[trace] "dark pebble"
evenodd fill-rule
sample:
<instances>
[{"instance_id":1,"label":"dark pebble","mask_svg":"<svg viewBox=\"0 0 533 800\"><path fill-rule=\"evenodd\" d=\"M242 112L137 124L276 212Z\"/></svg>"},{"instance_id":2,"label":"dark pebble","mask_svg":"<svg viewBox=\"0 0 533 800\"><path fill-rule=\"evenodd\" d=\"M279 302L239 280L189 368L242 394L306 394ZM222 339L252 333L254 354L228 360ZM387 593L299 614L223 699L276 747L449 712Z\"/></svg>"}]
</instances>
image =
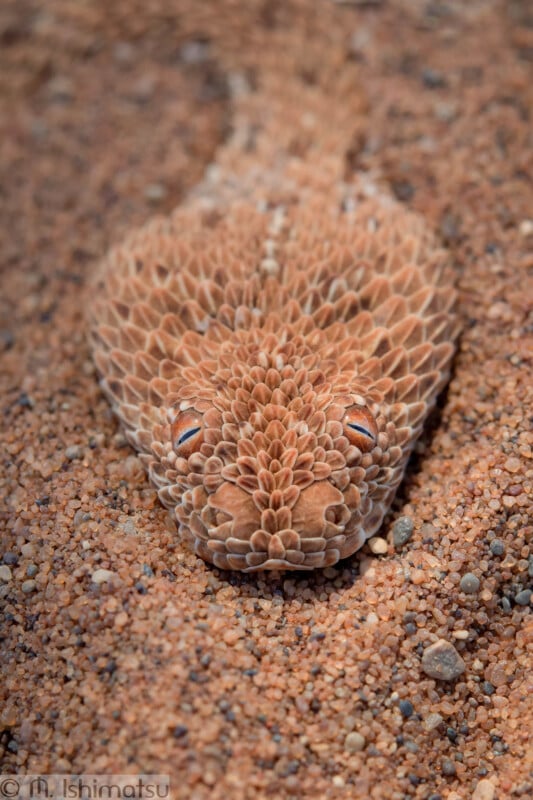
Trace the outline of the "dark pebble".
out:
<instances>
[{"instance_id":1,"label":"dark pebble","mask_svg":"<svg viewBox=\"0 0 533 800\"><path fill-rule=\"evenodd\" d=\"M401 180L392 182L392 188L396 198L402 202L409 202L413 197L415 193L415 190L411 183L405 180Z\"/></svg>"},{"instance_id":2,"label":"dark pebble","mask_svg":"<svg viewBox=\"0 0 533 800\"><path fill-rule=\"evenodd\" d=\"M180 739L184 737L188 734L188 728L184 725L179 724L174 728L173 733L173 737L177 739Z\"/></svg>"},{"instance_id":3,"label":"dark pebble","mask_svg":"<svg viewBox=\"0 0 533 800\"><path fill-rule=\"evenodd\" d=\"M12 332L8 330L0 330L0 347L5 351L6 351L12 348L15 342L15 338Z\"/></svg>"},{"instance_id":4,"label":"dark pebble","mask_svg":"<svg viewBox=\"0 0 533 800\"><path fill-rule=\"evenodd\" d=\"M478 578L472 573L466 573L461 579L460 584L460 588L464 593L469 594L474 594L478 592L480 587L480 582Z\"/></svg>"},{"instance_id":5,"label":"dark pebble","mask_svg":"<svg viewBox=\"0 0 533 800\"><path fill-rule=\"evenodd\" d=\"M399 704L399 708L401 713L403 717L407 719L412 716L414 712L414 708L412 704L409 700L401 700Z\"/></svg>"},{"instance_id":6,"label":"dark pebble","mask_svg":"<svg viewBox=\"0 0 533 800\"><path fill-rule=\"evenodd\" d=\"M24 392L19 395L19 396L17 401L18 405L24 408L33 408L34 404L33 400Z\"/></svg>"},{"instance_id":7,"label":"dark pebble","mask_svg":"<svg viewBox=\"0 0 533 800\"><path fill-rule=\"evenodd\" d=\"M531 600L532 592L530 589L524 589L516 594L514 599L517 604L521 606L528 606Z\"/></svg>"},{"instance_id":8,"label":"dark pebble","mask_svg":"<svg viewBox=\"0 0 533 800\"><path fill-rule=\"evenodd\" d=\"M19 558L17 554L12 552L6 552L3 556L3 563L10 566L18 564Z\"/></svg>"},{"instance_id":9,"label":"dark pebble","mask_svg":"<svg viewBox=\"0 0 533 800\"><path fill-rule=\"evenodd\" d=\"M454 743L457 741L458 735L456 731L452 728L448 727L446 731L447 738L448 738L450 742Z\"/></svg>"},{"instance_id":10,"label":"dark pebble","mask_svg":"<svg viewBox=\"0 0 533 800\"><path fill-rule=\"evenodd\" d=\"M495 687L488 681L484 681L482 685L483 691L485 695L490 696L495 693Z\"/></svg>"},{"instance_id":11,"label":"dark pebble","mask_svg":"<svg viewBox=\"0 0 533 800\"><path fill-rule=\"evenodd\" d=\"M425 87L431 89L442 88L446 86L446 79L440 71L429 68L425 68L422 72L422 81Z\"/></svg>"},{"instance_id":12,"label":"dark pebble","mask_svg":"<svg viewBox=\"0 0 533 800\"><path fill-rule=\"evenodd\" d=\"M406 516L402 516L393 524L393 543L396 548L400 547L407 543L412 537L414 526L412 519Z\"/></svg>"},{"instance_id":13,"label":"dark pebble","mask_svg":"<svg viewBox=\"0 0 533 800\"><path fill-rule=\"evenodd\" d=\"M441 766L442 774L448 777L452 777L456 775L456 769L455 765L451 759L443 758Z\"/></svg>"},{"instance_id":14,"label":"dark pebble","mask_svg":"<svg viewBox=\"0 0 533 800\"><path fill-rule=\"evenodd\" d=\"M493 556L503 556L505 553L505 546L504 542L500 539L496 538L491 541L489 548Z\"/></svg>"}]
</instances>

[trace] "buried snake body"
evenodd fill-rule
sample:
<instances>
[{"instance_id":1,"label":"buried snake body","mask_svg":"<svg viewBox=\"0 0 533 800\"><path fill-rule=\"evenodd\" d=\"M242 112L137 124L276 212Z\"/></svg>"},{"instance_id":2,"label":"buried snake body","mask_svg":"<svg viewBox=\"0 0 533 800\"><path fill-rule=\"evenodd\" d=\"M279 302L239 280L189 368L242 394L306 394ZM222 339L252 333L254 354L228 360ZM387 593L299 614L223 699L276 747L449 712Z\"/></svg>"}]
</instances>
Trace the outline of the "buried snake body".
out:
<instances>
[{"instance_id":1,"label":"buried snake body","mask_svg":"<svg viewBox=\"0 0 533 800\"><path fill-rule=\"evenodd\" d=\"M445 255L420 218L360 178L344 183L342 159L350 140L349 105L317 85L297 88L298 103L315 111L311 144L295 155L269 125L291 133L292 120L284 121L275 82L266 81L265 96L272 98L272 116L262 123L255 149L260 169L238 155L237 134L222 150L218 177L211 178L167 219L157 219L131 235L105 257L90 312L93 349L102 384L133 446L138 450L163 504L171 510L180 534L202 558L222 568L247 571L311 569L328 566L355 552L378 530L402 478L408 457L438 394L447 381L457 331L452 274ZM252 118L257 104L257 91L237 100ZM341 88L350 95L349 79Z\"/></svg>"}]
</instances>

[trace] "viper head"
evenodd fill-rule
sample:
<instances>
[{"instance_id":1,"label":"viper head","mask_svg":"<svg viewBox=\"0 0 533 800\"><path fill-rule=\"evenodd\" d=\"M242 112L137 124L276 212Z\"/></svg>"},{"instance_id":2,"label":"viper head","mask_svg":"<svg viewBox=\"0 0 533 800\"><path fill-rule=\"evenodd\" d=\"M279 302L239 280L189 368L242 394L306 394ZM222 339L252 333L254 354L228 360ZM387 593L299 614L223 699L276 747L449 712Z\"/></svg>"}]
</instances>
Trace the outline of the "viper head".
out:
<instances>
[{"instance_id":1,"label":"viper head","mask_svg":"<svg viewBox=\"0 0 533 800\"><path fill-rule=\"evenodd\" d=\"M199 368L196 384L182 387L169 410L167 451L161 463L166 480L159 493L163 503L173 509L181 534L191 537L197 554L221 567L248 571L268 569L309 569L329 565L357 550L380 525L391 495L391 470L402 454L394 439L394 426L389 424L380 404L382 395L370 378L339 370L337 365L309 347L304 337L297 337L283 344L270 339L236 347L206 379Z\"/></svg>"}]
</instances>

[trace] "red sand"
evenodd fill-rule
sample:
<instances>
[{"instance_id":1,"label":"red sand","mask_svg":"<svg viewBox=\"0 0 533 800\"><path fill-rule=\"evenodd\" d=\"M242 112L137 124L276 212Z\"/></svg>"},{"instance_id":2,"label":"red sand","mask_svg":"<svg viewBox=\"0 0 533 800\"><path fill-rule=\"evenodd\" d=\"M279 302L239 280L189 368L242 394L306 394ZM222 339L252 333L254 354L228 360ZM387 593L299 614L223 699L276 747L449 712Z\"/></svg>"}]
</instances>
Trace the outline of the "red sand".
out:
<instances>
[{"instance_id":1,"label":"red sand","mask_svg":"<svg viewBox=\"0 0 533 800\"><path fill-rule=\"evenodd\" d=\"M3 609L2 768L4 772L169 772L176 799L302 797L480 800L533 796L531 641L531 425L531 279L533 230L531 177L532 33L525 2L352 2L335 9L351 39L368 100L368 118L353 168L371 171L405 203L423 213L451 249L458 272L463 333L452 382L413 463L382 536L404 515L414 520L414 535L404 547L381 558L368 553L311 575L281 577L221 573L185 551L99 391L86 342L83 287L101 255L126 229L174 207L201 176L227 131L229 111L224 69L210 50L194 44L216 25L221 4L158 3L75 4L52 0L45 5L10 0L0 10L0 83L2 318L2 564L0 574ZM454 682L429 678L421 668L423 651L441 638L455 646L467 668ZM470 572L480 580L475 593L462 592L460 581ZM255 3L240 23L253 25ZM266 11L256 25L272 24ZM101 568L114 573L100 584Z\"/></svg>"}]
</instances>

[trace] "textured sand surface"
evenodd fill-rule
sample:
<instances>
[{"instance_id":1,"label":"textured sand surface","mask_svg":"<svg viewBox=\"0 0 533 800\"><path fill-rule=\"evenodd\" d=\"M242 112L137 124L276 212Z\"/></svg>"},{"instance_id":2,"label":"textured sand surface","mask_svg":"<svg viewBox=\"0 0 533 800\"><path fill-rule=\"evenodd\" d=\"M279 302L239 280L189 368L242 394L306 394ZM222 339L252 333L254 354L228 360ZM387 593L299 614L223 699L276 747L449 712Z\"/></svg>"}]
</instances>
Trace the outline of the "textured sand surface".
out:
<instances>
[{"instance_id":1,"label":"textured sand surface","mask_svg":"<svg viewBox=\"0 0 533 800\"><path fill-rule=\"evenodd\" d=\"M418 447L397 500L380 533L390 544L381 557L367 550L333 568L298 577L230 574L208 566L180 545L173 527L99 391L86 342L84 289L102 253L128 229L172 208L199 181L231 126L231 88L239 81L238 58L229 71L217 54L254 29L285 24L285 4L202 3L118 2L112 4L9 1L0 8L1 381L3 420L1 435L2 771L32 772L170 772L175 798L301 797L484 800L533 796L532 722L531 518L532 466L531 404L533 196L531 185L532 31L525 2L487 3L356 2L331 6L336 22L350 40L368 107L350 159L351 170L367 170L409 207L421 212L450 249L459 276L460 312L464 327L451 384ZM453 681L434 677L444 661L458 667ZM413 535L403 546L392 542L410 526ZM207 39L220 36L219 50Z\"/></svg>"}]
</instances>

